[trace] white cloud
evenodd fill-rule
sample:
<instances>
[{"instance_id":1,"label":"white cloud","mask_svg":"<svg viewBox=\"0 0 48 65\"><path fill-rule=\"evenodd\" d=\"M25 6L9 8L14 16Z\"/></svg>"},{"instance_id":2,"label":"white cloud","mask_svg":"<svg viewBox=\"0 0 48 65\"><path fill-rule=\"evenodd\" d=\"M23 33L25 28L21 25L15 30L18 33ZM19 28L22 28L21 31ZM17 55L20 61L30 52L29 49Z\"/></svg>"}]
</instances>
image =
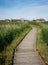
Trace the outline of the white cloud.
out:
<instances>
[{"instance_id":1,"label":"white cloud","mask_svg":"<svg viewBox=\"0 0 48 65\"><path fill-rule=\"evenodd\" d=\"M0 19L11 18L20 18L31 19L40 18L44 18L48 20L48 5L36 6L31 6L30 4L30 6L23 8L19 8L15 7L10 9L0 9Z\"/></svg>"}]
</instances>

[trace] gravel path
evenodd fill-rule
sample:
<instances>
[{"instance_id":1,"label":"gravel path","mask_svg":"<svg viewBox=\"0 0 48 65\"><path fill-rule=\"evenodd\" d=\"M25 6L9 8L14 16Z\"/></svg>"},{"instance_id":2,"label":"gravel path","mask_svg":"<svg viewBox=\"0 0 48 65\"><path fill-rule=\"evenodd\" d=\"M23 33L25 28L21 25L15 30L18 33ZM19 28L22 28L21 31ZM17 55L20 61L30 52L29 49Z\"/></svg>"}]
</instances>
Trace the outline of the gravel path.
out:
<instances>
[{"instance_id":1,"label":"gravel path","mask_svg":"<svg viewBox=\"0 0 48 65\"><path fill-rule=\"evenodd\" d=\"M40 59L35 50L36 38L37 29L34 27L27 35L22 41L15 51L14 60L14 64L12 65L43 65Z\"/></svg>"}]
</instances>

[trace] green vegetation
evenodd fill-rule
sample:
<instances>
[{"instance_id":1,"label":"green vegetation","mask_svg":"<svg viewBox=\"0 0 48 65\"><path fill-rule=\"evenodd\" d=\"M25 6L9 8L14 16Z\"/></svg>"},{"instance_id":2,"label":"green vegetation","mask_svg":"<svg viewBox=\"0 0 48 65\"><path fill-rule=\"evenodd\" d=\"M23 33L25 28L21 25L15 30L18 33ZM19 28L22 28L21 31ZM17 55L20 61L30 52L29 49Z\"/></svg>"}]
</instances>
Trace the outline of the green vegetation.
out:
<instances>
[{"instance_id":1,"label":"green vegetation","mask_svg":"<svg viewBox=\"0 0 48 65\"><path fill-rule=\"evenodd\" d=\"M48 25L46 23L48 22L44 23L39 24L41 25L41 28L38 28L37 37L37 48L40 54L44 60L47 65L48 63Z\"/></svg>"},{"instance_id":2,"label":"green vegetation","mask_svg":"<svg viewBox=\"0 0 48 65\"><path fill-rule=\"evenodd\" d=\"M24 37L31 29L31 27L28 22L3 22L5 23L1 23L0 26L0 65L4 65L5 62L5 65L10 65L12 62L12 55L15 48L18 43L19 45L19 43Z\"/></svg>"},{"instance_id":3,"label":"green vegetation","mask_svg":"<svg viewBox=\"0 0 48 65\"><path fill-rule=\"evenodd\" d=\"M48 28L43 28L42 31L42 37L44 42L48 45Z\"/></svg>"},{"instance_id":4,"label":"green vegetation","mask_svg":"<svg viewBox=\"0 0 48 65\"><path fill-rule=\"evenodd\" d=\"M31 29L31 28L35 26L35 28L36 26L38 30L37 31L37 47L38 51L45 61L47 64L48 62L48 22L39 23L35 22L26 22L28 21L24 22L18 22L13 20L13 21L8 22L2 21L4 22L0 22L0 65L4 65L5 62L5 65L11 65L12 61L12 56L15 48L24 37Z\"/></svg>"}]
</instances>

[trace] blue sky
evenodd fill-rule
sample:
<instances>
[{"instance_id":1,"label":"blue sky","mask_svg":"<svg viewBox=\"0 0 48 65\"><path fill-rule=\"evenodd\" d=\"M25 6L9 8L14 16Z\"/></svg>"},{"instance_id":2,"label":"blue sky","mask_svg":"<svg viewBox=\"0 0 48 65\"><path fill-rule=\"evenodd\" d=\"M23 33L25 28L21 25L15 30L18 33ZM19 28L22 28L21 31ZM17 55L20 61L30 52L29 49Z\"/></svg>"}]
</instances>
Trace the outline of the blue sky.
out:
<instances>
[{"instance_id":1,"label":"blue sky","mask_svg":"<svg viewBox=\"0 0 48 65\"><path fill-rule=\"evenodd\" d=\"M43 18L47 20L48 20L48 0L0 0L0 19L14 19L19 18L30 19L30 20L39 18Z\"/></svg>"}]
</instances>

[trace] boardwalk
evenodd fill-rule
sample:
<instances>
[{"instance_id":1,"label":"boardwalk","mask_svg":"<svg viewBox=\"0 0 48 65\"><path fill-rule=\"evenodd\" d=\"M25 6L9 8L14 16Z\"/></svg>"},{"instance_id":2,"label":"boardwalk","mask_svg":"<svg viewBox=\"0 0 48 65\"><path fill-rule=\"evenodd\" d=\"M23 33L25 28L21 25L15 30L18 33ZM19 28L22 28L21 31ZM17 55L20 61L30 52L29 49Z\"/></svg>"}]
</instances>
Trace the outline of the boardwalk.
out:
<instances>
[{"instance_id":1,"label":"boardwalk","mask_svg":"<svg viewBox=\"0 0 48 65\"><path fill-rule=\"evenodd\" d=\"M36 28L33 28L23 40L20 44L15 51L14 60L14 64L12 65L43 65L40 59L36 53L35 49L36 39L36 35L37 31ZM16 52L16 50L17 50L17 51Z\"/></svg>"}]
</instances>

